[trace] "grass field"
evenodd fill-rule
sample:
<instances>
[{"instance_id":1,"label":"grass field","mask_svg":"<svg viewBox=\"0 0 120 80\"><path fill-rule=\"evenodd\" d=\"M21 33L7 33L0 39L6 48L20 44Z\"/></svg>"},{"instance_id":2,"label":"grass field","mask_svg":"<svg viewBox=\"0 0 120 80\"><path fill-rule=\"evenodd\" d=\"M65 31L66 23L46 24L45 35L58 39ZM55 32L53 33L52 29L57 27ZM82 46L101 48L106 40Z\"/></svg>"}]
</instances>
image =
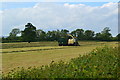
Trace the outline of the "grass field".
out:
<instances>
[{"instance_id":1,"label":"grass field","mask_svg":"<svg viewBox=\"0 0 120 80\"><path fill-rule=\"evenodd\" d=\"M61 60L65 61L69 61L72 58L78 57L80 55L84 55L88 53L97 47L101 47L105 45L114 46L112 47L117 46L118 43L116 42L103 42L87 41L82 41L78 43L82 46L58 46L57 42L35 42L28 44L30 43L24 43L26 42L20 43L3 43L2 46L3 44L2 55L2 65L3 71L4 73L8 72L12 69L18 67L22 67L26 68L36 66L36 67L38 66L50 64L53 61L57 62Z\"/></svg>"}]
</instances>

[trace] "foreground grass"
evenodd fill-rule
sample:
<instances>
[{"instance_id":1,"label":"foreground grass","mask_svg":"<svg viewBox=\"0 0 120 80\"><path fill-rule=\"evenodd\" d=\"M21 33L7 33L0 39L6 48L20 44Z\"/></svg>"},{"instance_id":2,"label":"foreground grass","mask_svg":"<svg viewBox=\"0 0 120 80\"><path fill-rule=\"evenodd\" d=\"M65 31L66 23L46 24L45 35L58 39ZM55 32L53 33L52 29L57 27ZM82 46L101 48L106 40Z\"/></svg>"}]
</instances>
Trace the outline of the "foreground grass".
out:
<instances>
[{"instance_id":1,"label":"foreground grass","mask_svg":"<svg viewBox=\"0 0 120 80\"><path fill-rule=\"evenodd\" d=\"M98 48L95 49L87 55L80 56L76 58L71 59L69 62L66 62L60 61L56 63L57 62L52 61L50 65L47 65L39 67L30 67L27 69L23 68L19 68L11 70L8 74L3 75L4 80L5 79L16 78L27 80L25 79L42 78L53 78L51 79L58 78L118 78L117 74L118 75L120 74L118 62L119 61L118 54L118 48L116 47L110 47L104 46L106 47Z\"/></svg>"}]
</instances>

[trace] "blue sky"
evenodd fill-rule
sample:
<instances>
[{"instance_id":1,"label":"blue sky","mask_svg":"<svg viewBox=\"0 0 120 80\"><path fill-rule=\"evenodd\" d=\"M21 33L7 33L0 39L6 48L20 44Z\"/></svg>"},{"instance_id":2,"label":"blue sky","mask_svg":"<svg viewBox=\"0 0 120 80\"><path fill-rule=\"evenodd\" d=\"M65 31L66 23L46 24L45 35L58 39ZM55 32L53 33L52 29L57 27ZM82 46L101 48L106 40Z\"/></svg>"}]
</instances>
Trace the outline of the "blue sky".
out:
<instances>
[{"instance_id":1,"label":"blue sky","mask_svg":"<svg viewBox=\"0 0 120 80\"><path fill-rule=\"evenodd\" d=\"M2 5L2 10L7 9L20 8L26 8L34 6L36 3L37 2L3 2Z\"/></svg>"},{"instance_id":2,"label":"blue sky","mask_svg":"<svg viewBox=\"0 0 120 80\"><path fill-rule=\"evenodd\" d=\"M1 0L0 2L118 2L120 0Z\"/></svg>"},{"instance_id":3,"label":"blue sky","mask_svg":"<svg viewBox=\"0 0 120 80\"><path fill-rule=\"evenodd\" d=\"M2 10L7 9L21 8L25 8L32 7L38 2L3 2L2 5L2 9L1 7ZM69 4L83 4L91 6L103 6L101 5L105 4L109 2L69 2ZM64 4L66 2L55 2L59 4ZM44 3L43 1L42 3ZM52 2L51 1L51 3L52 3ZM67 1L67 3L68 3L68 2Z\"/></svg>"}]
</instances>

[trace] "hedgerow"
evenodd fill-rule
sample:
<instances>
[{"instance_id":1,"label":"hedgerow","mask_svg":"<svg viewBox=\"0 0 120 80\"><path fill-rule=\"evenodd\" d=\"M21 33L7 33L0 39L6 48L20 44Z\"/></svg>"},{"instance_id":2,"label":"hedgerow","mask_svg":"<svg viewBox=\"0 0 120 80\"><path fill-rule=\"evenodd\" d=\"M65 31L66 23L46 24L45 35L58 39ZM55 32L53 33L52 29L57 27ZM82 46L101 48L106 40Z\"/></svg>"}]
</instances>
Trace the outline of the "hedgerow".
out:
<instances>
[{"instance_id":1,"label":"hedgerow","mask_svg":"<svg viewBox=\"0 0 120 80\"><path fill-rule=\"evenodd\" d=\"M24 67L20 68L19 67L10 71L9 73L5 74L3 74L3 79L14 79L14 78L27 80L34 79L40 79L44 78L47 79L49 78L55 80L53 79L60 78L117 78L115 79L119 78L120 71L119 68L120 67L118 63L119 59L118 56L118 52L119 52L117 47L110 47L104 46L106 47L98 48L95 49L87 55L80 56L76 58L71 59L69 62L66 62L60 61L56 63L53 61L48 65L37 67L29 67L28 69L22 68Z\"/></svg>"}]
</instances>

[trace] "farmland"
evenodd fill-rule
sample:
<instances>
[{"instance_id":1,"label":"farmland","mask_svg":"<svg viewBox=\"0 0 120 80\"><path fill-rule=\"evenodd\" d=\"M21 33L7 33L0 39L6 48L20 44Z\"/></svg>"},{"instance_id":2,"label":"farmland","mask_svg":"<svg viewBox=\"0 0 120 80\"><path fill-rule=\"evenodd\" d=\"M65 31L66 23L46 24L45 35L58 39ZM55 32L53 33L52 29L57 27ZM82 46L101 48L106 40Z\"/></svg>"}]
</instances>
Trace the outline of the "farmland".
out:
<instances>
[{"instance_id":1,"label":"farmland","mask_svg":"<svg viewBox=\"0 0 120 80\"><path fill-rule=\"evenodd\" d=\"M19 67L23 67L26 68L36 66L47 65L51 63L53 61L57 62L61 60L65 61L69 61L72 58L78 57L80 55L84 55L88 53L97 47L101 47L105 45L113 46L117 46L118 43L116 42L103 42L87 41L82 41L80 42L79 42L81 46L59 46L58 47L57 42L33 42L29 44L30 43L24 43L26 42L20 43L4 43L2 44L3 46L2 52L3 72L6 73L10 71L11 69Z\"/></svg>"}]
</instances>

